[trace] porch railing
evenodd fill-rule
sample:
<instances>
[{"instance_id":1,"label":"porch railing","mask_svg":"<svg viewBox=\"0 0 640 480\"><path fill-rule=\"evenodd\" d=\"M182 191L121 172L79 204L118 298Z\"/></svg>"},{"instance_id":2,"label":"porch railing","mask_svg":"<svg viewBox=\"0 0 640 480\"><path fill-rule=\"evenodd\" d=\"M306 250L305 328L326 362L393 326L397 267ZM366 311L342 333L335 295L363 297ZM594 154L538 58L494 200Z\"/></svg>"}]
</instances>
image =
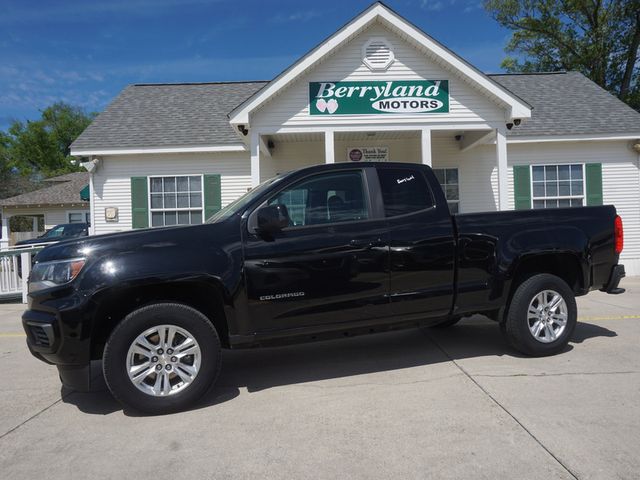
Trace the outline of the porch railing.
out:
<instances>
[{"instance_id":1,"label":"porch railing","mask_svg":"<svg viewBox=\"0 0 640 480\"><path fill-rule=\"evenodd\" d=\"M27 283L32 263L33 256L44 247L35 246L28 248L11 248L0 251L0 299L21 298L23 303L27 303L28 286Z\"/></svg>"}]
</instances>

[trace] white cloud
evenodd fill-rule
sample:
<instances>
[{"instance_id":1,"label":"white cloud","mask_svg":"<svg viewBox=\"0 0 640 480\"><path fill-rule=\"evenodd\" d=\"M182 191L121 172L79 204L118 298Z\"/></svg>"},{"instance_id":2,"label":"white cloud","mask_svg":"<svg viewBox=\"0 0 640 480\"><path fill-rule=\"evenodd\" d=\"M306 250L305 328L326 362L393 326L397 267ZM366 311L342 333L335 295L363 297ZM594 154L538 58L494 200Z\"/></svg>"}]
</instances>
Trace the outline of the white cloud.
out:
<instances>
[{"instance_id":1,"label":"white cloud","mask_svg":"<svg viewBox=\"0 0 640 480\"><path fill-rule=\"evenodd\" d=\"M458 10L462 10L463 13L469 13L483 8L483 2L480 0L421 0L420 2L421 8L431 12L437 12L454 7Z\"/></svg>"},{"instance_id":2,"label":"white cloud","mask_svg":"<svg viewBox=\"0 0 640 480\"><path fill-rule=\"evenodd\" d=\"M288 23L292 22L296 23L302 23L307 22L313 19L321 16L320 12L313 10L307 11L300 11L287 14L280 13L271 18L271 22L276 23Z\"/></svg>"},{"instance_id":3,"label":"white cloud","mask_svg":"<svg viewBox=\"0 0 640 480\"><path fill-rule=\"evenodd\" d=\"M98 17L105 14L122 14L142 16L153 16L161 13L165 10L171 8L187 7L195 5L204 5L218 2L219 0L82 0L74 2L49 2L36 8L27 4L27 2L18 2L13 4L3 5L3 13L0 17L0 23L26 23L42 21L50 22L54 20L73 21L79 21L83 19Z\"/></svg>"},{"instance_id":4,"label":"white cloud","mask_svg":"<svg viewBox=\"0 0 640 480\"><path fill-rule=\"evenodd\" d=\"M444 1L442 0L422 0L421 3L421 7L426 10L429 11L440 11L444 9L445 5ZM450 3L449 1L446 3Z\"/></svg>"}]
</instances>

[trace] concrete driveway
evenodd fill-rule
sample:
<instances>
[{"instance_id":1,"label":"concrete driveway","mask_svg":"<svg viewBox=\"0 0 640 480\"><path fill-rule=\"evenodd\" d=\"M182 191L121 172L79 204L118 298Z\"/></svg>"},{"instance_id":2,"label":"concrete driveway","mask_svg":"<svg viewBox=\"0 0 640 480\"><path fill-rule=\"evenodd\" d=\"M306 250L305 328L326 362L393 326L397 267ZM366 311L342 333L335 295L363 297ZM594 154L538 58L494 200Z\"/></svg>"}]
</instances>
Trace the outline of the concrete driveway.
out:
<instances>
[{"instance_id":1,"label":"concrete driveway","mask_svg":"<svg viewBox=\"0 0 640 480\"><path fill-rule=\"evenodd\" d=\"M562 355L546 358L523 358L505 345L496 324L477 316L447 330L413 330L290 347L225 353L220 383L195 410L163 417L136 417L121 409L101 384L92 394L61 391L55 369L33 359L27 351L19 321L23 305L0 303L0 471L3 478L19 479L152 478L292 478L484 478L488 479L613 478L638 479L640 462L640 279L625 279L626 295L610 296L598 292L579 299L580 321L570 346Z\"/></svg>"}]
</instances>

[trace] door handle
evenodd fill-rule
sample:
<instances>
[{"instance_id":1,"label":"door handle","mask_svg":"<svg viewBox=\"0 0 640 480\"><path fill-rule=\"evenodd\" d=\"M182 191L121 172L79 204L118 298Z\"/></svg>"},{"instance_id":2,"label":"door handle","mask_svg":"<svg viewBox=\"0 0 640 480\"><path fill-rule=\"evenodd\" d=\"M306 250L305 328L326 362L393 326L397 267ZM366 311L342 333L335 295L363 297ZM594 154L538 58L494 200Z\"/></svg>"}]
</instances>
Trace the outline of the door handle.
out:
<instances>
[{"instance_id":1,"label":"door handle","mask_svg":"<svg viewBox=\"0 0 640 480\"><path fill-rule=\"evenodd\" d=\"M370 241L354 239L350 241L350 246L357 248L370 249L381 245L383 240L379 239L378 239L374 241Z\"/></svg>"}]
</instances>

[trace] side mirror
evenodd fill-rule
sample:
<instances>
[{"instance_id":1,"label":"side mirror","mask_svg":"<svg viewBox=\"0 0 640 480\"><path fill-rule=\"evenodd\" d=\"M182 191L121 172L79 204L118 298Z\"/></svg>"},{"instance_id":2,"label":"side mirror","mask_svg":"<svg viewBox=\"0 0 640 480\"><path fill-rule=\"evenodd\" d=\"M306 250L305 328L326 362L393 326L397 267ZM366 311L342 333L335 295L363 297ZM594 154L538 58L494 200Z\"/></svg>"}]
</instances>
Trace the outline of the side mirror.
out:
<instances>
[{"instance_id":1,"label":"side mirror","mask_svg":"<svg viewBox=\"0 0 640 480\"><path fill-rule=\"evenodd\" d=\"M287 208L284 204L277 204L273 205L270 205L260 208L257 213L257 230L259 234L265 234L270 235L279 231L288 226L289 226L290 220Z\"/></svg>"}]
</instances>

